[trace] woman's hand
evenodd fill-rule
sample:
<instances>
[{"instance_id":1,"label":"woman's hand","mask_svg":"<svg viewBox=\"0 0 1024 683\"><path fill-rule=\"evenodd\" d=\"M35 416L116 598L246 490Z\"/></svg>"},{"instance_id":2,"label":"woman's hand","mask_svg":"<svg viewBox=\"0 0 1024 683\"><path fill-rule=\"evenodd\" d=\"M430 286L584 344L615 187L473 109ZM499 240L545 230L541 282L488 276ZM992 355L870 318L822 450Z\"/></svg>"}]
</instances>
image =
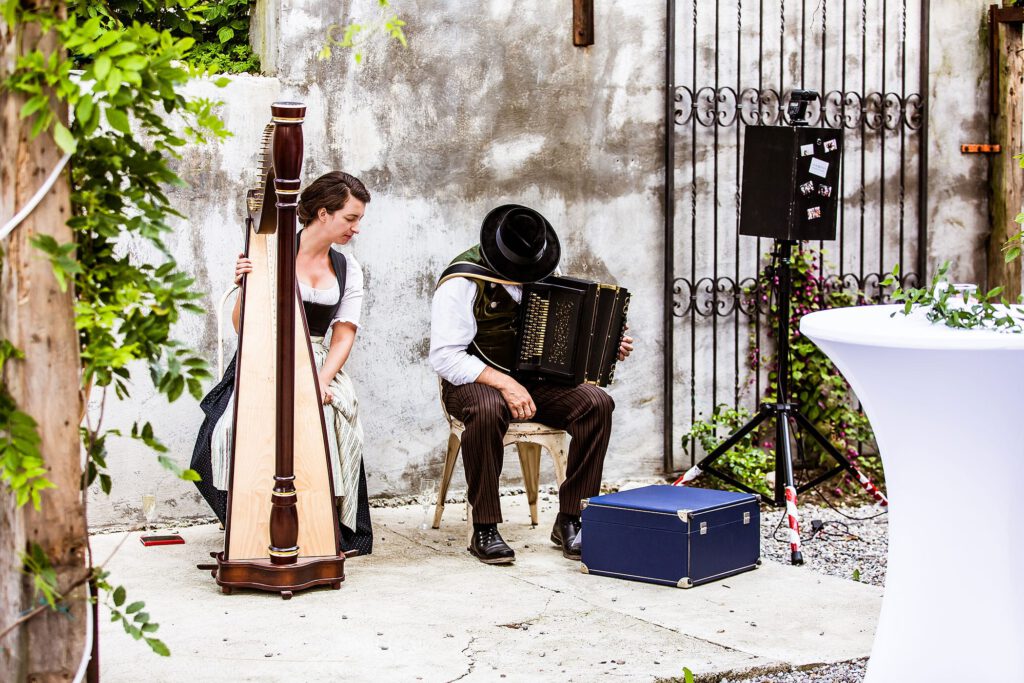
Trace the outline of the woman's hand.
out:
<instances>
[{"instance_id":1,"label":"woman's hand","mask_svg":"<svg viewBox=\"0 0 1024 683\"><path fill-rule=\"evenodd\" d=\"M332 379L325 379L322 375L318 374L318 381L321 400L323 405L327 405L333 403L333 395L330 391L329 386Z\"/></svg>"},{"instance_id":2,"label":"woman's hand","mask_svg":"<svg viewBox=\"0 0 1024 683\"><path fill-rule=\"evenodd\" d=\"M630 336L624 334L620 342L618 353L618 360L622 361L631 354L634 348L633 345L634 339ZM625 326L624 333L629 330L628 325Z\"/></svg>"},{"instance_id":3,"label":"woman's hand","mask_svg":"<svg viewBox=\"0 0 1024 683\"><path fill-rule=\"evenodd\" d=\"M234 279L234 284L241 286L243 275L252 272L253 267L251 260L242 253L240 253L236 261Z\"/></svg>"}]
</instances>

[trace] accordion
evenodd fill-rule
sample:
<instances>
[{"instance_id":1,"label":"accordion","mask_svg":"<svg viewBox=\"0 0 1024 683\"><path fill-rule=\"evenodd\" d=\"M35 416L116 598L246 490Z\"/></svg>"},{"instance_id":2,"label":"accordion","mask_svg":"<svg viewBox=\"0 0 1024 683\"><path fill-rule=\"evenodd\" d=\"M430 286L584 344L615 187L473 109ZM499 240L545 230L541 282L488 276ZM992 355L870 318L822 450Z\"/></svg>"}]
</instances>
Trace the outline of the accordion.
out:
<instances>
[{"instance_id":1,"label":"accordion","mask_svg":"<svg viewBox=\"0 0 1024 683\"><path fill-rule=\"evenodd\" d=\"M525 284L523 288L513 374L518 380L549 381L572 386L587 383L604 387L613 381L619 346L624 332L630 294L625 288L565 277L552 276L538 282Z\"/></svg>"}]
</instances>

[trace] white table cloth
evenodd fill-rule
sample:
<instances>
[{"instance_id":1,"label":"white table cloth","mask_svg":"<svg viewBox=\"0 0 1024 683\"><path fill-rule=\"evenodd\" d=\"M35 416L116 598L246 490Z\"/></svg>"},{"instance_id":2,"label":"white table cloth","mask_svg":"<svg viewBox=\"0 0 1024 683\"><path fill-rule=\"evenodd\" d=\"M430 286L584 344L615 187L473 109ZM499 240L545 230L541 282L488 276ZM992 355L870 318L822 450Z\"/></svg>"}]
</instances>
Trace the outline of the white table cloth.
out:
<instances>
[{"instance_id":1,"label":"white table cloth","mask_svg":"<svg viewBox=\"0 0 1024 683\"><path fill-rule=\"evenodd\" d=\"M828 355L853 387L874 429L883 463L889 501L889 539L887 577L882 607L866 678L867 683L1011 682L1024 679L1024 475L1024 335L981 330L956 330L929 323L922 312L889 317L902 306L866 306L816 312L803 317L799 329Z\"/></svg>"}]
</instances>

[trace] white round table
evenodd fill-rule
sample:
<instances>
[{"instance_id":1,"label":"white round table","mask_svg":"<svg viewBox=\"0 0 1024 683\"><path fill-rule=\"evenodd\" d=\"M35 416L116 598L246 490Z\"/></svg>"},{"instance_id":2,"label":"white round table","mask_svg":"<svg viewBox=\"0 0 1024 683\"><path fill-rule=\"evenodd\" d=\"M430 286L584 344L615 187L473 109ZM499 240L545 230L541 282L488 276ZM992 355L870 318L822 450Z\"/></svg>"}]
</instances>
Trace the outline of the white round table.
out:
<instances>
[{"instance_id":1,"label":"white round table","mask_svg":"<svg viewBox=\"0 0 1024 683\"><path fill-rule=\"evenodd\" d=\"M927 322L922 312L890 317L903 306L886 305L833 309L803 316L799 329L831 358L855 391L874 430L883 463L889 501L889 538L887 576L882 607L866 678L867 683L1007 682L1024 680L1024 438L1024 335L981 330L956 330Z\"/></svg>"}]
</instances>

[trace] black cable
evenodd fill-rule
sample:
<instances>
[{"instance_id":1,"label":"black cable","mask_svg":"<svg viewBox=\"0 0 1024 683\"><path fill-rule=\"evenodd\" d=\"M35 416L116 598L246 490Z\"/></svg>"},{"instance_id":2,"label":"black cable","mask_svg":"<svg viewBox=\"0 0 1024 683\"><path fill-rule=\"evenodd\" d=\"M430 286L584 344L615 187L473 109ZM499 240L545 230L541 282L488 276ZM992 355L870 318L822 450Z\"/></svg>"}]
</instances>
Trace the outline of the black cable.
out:
<instances>
[{"instance_id":1,"label":"black cable","mask_svg":"<svg viewBox=\"0 0 1024 683\"><path fill-rule=\"evenodd\" d=\"M871 516L860 518L849 515L843 512L836 507L816 488L813 488L814 492L823 500L828 507L841 516L852 521L868 521L889 513L887 508Z\"/></svg>"}]
</instances>

